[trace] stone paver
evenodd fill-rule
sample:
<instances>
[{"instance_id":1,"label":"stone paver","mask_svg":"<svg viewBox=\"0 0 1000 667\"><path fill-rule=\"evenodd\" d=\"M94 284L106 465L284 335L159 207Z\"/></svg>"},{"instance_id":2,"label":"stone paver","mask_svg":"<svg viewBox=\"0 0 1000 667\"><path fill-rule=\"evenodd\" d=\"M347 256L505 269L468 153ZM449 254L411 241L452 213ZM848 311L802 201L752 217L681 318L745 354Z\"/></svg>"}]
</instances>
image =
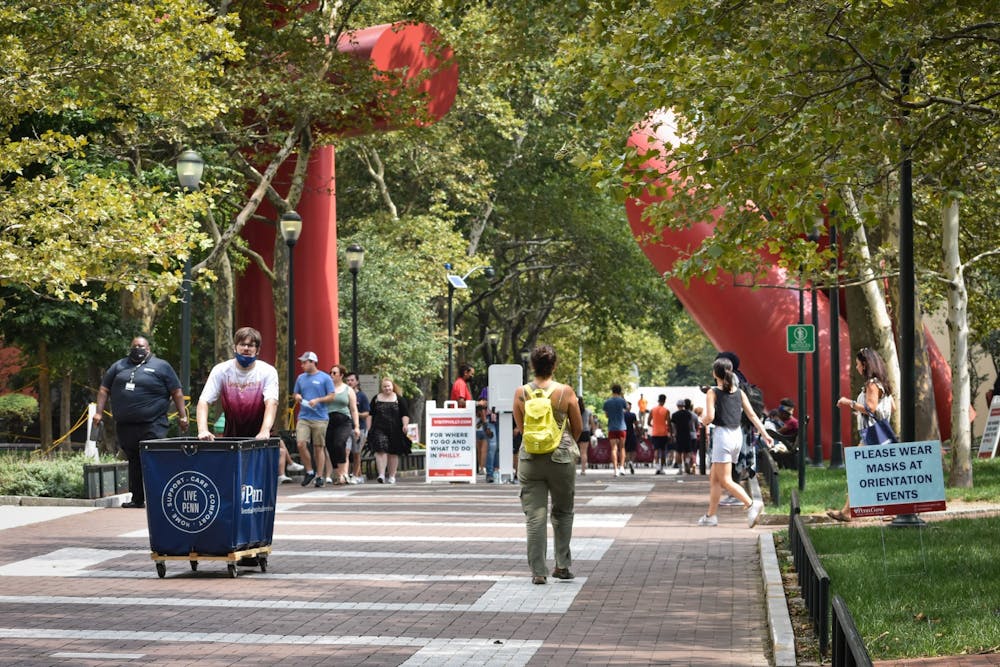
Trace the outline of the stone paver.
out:
<instances>
[{"instance_id":1,"label":"stone paver","mask_svg":"<svg viewBox=\"0 0 1000 667\"><path fill-rule=\"evenodd\" d=\"M593 471L578 480L573 581L531 586L525 558L524 527L515 485L428 485L417 479L403 479L395 486L369 484L342 488L281 485L273 546L267 574L245 569L234 581L223 563L204 560L193 573L186 561L167 561L167 577L159 580L150 559L145 514L120 508L50 510L25 518L21 508L0 508L5 549L0 554L0 664L63 665L150 663L159 665L310 664L365 665L768 665L770 649L756 539L764 528L746 529L742 511L723 509L719 528L696 527L707 500L707 478L695 476L654 476L649 468L630 477L612 478L609 471Z\"/></svg>"}]
</instances>

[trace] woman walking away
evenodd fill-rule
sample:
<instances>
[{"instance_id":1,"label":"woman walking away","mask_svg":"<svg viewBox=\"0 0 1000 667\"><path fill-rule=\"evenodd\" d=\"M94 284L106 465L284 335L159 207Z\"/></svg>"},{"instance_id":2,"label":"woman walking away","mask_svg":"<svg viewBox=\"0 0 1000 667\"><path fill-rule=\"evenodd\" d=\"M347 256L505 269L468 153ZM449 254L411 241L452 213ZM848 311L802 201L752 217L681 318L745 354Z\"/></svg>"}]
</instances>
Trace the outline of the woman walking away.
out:
<instances>
[{"instance_id":1,"label":"woman walking away","mask_svg":"<svg viewBox=\"0 0 1000 667\"><path fill-rule=\"evenodd\" d=\"M534 584L547 584L547 514L550 495L555 558L555 568L551 574L556 579L572 579L570 545L574 516L577 446L583 427L579 404L571 387L551 380L558 356L550 345L539 345L531 353L531 363L534 370L534 381L516 390L514 398L514 418L516 429L522 436L517 470L522 508L526 518L528 560Z\"/></svg>"},{"instance_id":2,"label":"woman walking away","mask_svg":"<svg viewBox=\"0 0 1000 667\"><path fill-rule=\"evenodd\" d=\"M410 454L411 442L405 434L409 423L408 405L405 399L398 391L392 379L388 377L383 377L380 386L380 392L371 400L368 421L368 444L375 456L379 483L395 484L399 456Z\"/></svg>"},{"instance_id":3,"label":"woman walking away","mask_svg":"<svg viewBox=\"0 0 1000 667\"><path fill-rule=\"evenodd\" d=\"M728 358L718 357L713 364L713 374L717 384L706 393L706 408L701 420L704 425L713 424L710 479L710 495L708 512L697 521L699 526L718 526L718 519L716 513L723 489L742 502L747 514L747 523L752 529L763 512L763 504L760 500L753 502L742 486L732 479L732 466L741 452L744 436L740 424L742 411L748 417L770 448L773 444L773 438L767 434L744 392L737 387L732 363Z\"/></svg>"},{"instance_id":4,"label":"woman walking away","mask_svg":"<svg viewBox=\"0 0 1000 667\"><path fill-rule=\"evenodd\" d=\"M855 361L855 368L862 377L864 384L856 400L852 400L846 397L840 397L837 402L838 407L849 409L856 414L858 433L872 424L872 419L868 414L868 410L878 419L890 420L894 409L894 404L891 387L884 362L876 351L866 347L858 351ZM826 514L837 521L847 522L851 520L849 502L849 498L845 498L845 504L841 510L828 509Z\"/></svg>"}]
</instances>

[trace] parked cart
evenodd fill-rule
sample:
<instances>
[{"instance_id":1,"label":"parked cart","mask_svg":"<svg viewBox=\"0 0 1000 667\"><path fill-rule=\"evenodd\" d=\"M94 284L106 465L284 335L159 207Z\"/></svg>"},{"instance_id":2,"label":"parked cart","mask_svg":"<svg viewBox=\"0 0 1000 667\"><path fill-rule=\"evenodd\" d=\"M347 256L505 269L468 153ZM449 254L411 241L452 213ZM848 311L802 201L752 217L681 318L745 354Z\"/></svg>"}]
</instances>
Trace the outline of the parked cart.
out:
<instances>
[{"instance_id":1,"label":"parked cart","mask_svg":"<svg viewBox=\"0 0 1000 667\"><path fill-rule=\"evenodd\" d=\"M230 577L237 577L237 566L254 566L266 573L272 540L277 489L277 474L279 451L278 439L258 440L239 438L218 438L211 442L181 437L141 442L141 458L146 495L146 509L151 552L158 576L165 577L167 560L188 560L192 571L197 571L199 561L226 561Z\"/></svg>"}]
</instances>

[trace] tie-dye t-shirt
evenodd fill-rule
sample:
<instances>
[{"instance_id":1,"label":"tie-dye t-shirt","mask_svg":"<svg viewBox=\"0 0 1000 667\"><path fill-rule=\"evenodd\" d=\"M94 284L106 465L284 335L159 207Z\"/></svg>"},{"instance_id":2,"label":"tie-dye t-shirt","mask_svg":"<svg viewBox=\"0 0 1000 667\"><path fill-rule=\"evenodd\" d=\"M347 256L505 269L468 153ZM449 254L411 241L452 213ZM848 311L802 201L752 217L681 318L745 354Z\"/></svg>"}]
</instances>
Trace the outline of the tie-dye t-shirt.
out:
<instances>
[{"instance_id":1,"label":"tie-dye t-shirt","mask_svg":"<svg viewBox=\"0 0 1000 667\"><path fill-rule=\"evenodd\" d=\"M245 437L254 437L259 433L263 420L266 400L279 400L279 381L276 369L268 363L258 360L247 371L239 366L234 359L216 365L211 372L199 400L211 404L221 399L221 407L226 416L224 436Z\"/></svg>"}]
</instances>

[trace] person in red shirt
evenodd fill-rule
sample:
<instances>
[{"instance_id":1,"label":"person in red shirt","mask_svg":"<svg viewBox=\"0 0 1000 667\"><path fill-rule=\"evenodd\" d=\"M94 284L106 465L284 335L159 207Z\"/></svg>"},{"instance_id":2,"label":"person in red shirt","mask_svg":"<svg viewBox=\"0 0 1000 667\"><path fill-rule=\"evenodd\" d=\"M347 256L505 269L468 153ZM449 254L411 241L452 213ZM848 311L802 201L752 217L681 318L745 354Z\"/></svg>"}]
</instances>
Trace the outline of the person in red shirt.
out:
<instances>
[{"instance_id":1,"label":"person in red shirt","mask_svg":"<svg viewBox=\"0 0 1000 667\"><path fill-rule=\"evenodd\" d=\"M458 375L451 389L449 400L458 402L458 408L464 408L467 401L472 401L473 397L469 385L469 380L471 380L475 372L473 367L467 363L462 363L458 369Z\"/></svg>"},{"instance_id":2,"label":"person in red shirt","mask_svg":"<svg viewBox=\"0 0 1000 667\"><path fill-rule=\"evenodd\" d=\"M655 474L661 475L665 474L666 452L670 438L669 419L670 415L669 410L665 407L666 395L661 393L658 397L658 404L652 408L649 414L650 434L658 466Z\"/></svg>"}]
</instances>

